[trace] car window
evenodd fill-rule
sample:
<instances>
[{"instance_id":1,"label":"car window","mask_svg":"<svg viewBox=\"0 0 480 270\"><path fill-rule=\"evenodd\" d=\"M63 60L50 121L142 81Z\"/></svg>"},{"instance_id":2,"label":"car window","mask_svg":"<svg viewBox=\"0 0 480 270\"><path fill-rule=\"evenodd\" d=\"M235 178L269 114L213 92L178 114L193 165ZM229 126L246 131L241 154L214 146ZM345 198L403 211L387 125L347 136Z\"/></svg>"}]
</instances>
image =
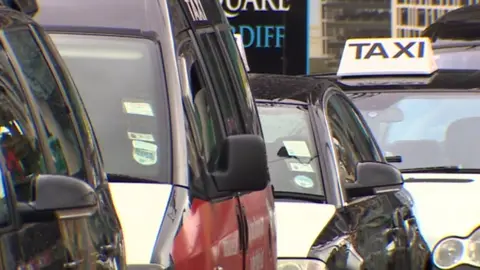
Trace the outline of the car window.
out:
<instances>
[{"instance_id":1,"label":"car window","mask_svg":"<svg viewBox=\"0 0 480 270\"><path fill-rule=\"evenodd\" d=\"M52 64L52 69L59 80L59 82L64 90L65 98L68 102L70 106L73 119L74 122L79 135L78 137L82 144L82 149L86 157L87 167L86 169L91 171L95 177L94 181L100 181L103 179L99 178L103 173L99 161L100 160L99 153L94 146L96 143L93 135L93 131L88 119L84 106L77 90L63 60L60 56L49 36L44 33L43 30L35 26L31 26L39 42L45 49L44 51L49 60Z\"/></svg>"},{"instance_id":2,"label":"car window","mask_svg":"<svg viewBox=\"0 0 480 270\"><path fill-rule=\"evenodd\" d=\"M110 175L127 176L133 179L144 179L167 183L171 181L170 173L171 137L166 85L164 80L160 53L153 41L146 39L109 36L62 34L49 34L71 73L92 124L103 157L105 170Z\"/></svg>"},{"instance_id":3,"label":"car window","mask_svg":"<svg viewBox=\"0 0 480 270\"><path fill-rule=\"evenodd\" d=\"M475 70L480 69L480 49L477 47L470 46L461 47L444 49L439 49L435 50L435 60L437 65L439 69L458 70Z\"/></svg>"},{"instance_id":4,"label":"car window","mask_svg":"<svg viewBox=\"0 0 480 270\"><path fill-rule=\"evenodd\" d=\"M4 32L6 38L12 46L13 52L23 71L36 103L40 117L45 128L49 149L52 154L57 173L70 175L86 180L85 171L79 143L77 139L77 134L70 116L70 108L65 102L60 89L44 57L29 28L16 28L14 29L8 29Z\"/></svg>"},{"instance_id":5,"label":"car window","mask_svg":"<svg viewBox=\"0 0 480 270\"><path fill-rule=\"evenodd\" d=\"M258 111L260 118L262 130L265 139L270 177L276 193L283 192L325 196L318 160L316 157L316 148L307 107L305 106L295 106L278 104L274 106L257 103Z\"/></svg>"},{"instance_id":6,"label":"car window","mask_svg":"<svg viewBox=\"0 0 480 270\"><path fill-rule=\"evenodd\" d=\"M437 166L462 166L466 168L480 168L480 162L477 157L476 150L480 151L480 144L478 140L480 133L480 108L478 104L480 100L477 92L465 92L460 90L454 93L450 92L388 92L361 98L353 93L350 97L361 111L386 155L402 155L402 162L394 165L402 169Z\"/></svg>"},{"instance_id":7,"label":"car window","mask_svg":"<svg viewBox=\"0 0 480 270\"><path fill-rule=\"evenodd\" d=\"M0 101L2 105L0 108L0 136L1 154L6 165L6 170L3 177L11 181L18 201L26 202L31 200L31 181L36 175L48 173L44 159L39 144L39 139L34 126L26 108L29 108L25 101L23 94L9 76L0 69ZM7 65L3 54L0 53L0 64Z\"/></svg>"},{"instance_id":8,"label":"car window","mask_svg":"<svg viewBox=\"0 0 480 270\"><path fill-rule=\"evenodd\" d=\"M181 71L183 104L187 121L188 121L191 138L191 145L196 145L197 150L205 165L209 162L214 162L211 157L215 157L217 146L223 139L224 133L222 130L221 120L219 116L214 98L214 93L212 87L208 82L206 71L200 60L194 47L192 41L186 41L180 49L179 60L179 64Z\"/></svg>"},{"instance_id":9,"label":"car window","mask_svg":"<svg viewBox=\"0 0 480 270\"><path fill-rule=\"evenodd\" d=\"M236 88L232 80L233 78L229 75L227 66L225 60L222 56L222 52L218 38L215 32L208 33L204 33L200 34L199 44L200 44L210 79L212 82L220 108L227 132L230 135L243 133L242 129L241 120L238 116L237 104L234 92Z\"/></svg>"},{"instance_id":10,"label":"car window","mask_svg":"<svg viewBox=\"0 0 480 270\"><path fill-rule=\"evenodd\" d=\"M4 176L4 172L3 172L1 173L0 174L0 226L2 227L6 226L11 223L11 220L12 214L10 210L9 203L9 195L7 191L8 187Z\"/></svg>"},{"instance_id":11,"label":"car window","mask_svg":"<svg viewBox=\"0 0 480 270\"><path fill-rule=\"evenodd\" d=\"M327 101L326 112L328 124L333 145L334 145L337 164L341 181L345 183L354 182L356 178L356 166L359 162L370 161L381 161L379 151L373 143L372 139L369 135L369 131L365 129L362 122L357 114L345 98L337 94L333 94Z\"/></svg>"},{"instance_id":12,"label":"car window","mask_svg":"<svg viewBox=\"0 0 480 270\"><path fill-rule=\"evenodd\" d=\"M232 63L233 65L231 76L233 78L231 79L236 81L240 89L237 92L238 101L241 107L241 112L245 120L248 129L255 129L259 127L249 126L258 123L258 119L255 113L256 109L253 97L251 91L246 71L235 41L232 32L228 30L220 31L221 38L226 47L226 53L227 61Z\"/></svg>"}]
</instances>

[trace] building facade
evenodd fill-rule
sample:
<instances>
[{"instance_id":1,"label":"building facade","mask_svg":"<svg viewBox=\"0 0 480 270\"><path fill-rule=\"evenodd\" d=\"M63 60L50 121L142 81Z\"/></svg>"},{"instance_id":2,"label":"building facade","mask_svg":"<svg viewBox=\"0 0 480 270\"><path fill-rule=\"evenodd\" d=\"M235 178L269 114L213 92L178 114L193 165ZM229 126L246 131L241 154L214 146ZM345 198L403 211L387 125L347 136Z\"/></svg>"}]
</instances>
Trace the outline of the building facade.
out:
<instances>
[{"instance_id":1,"label":"building facade","mask_svg":"<svg viewBox=\"0 0 480 270\"><path fill-rule=\"evenodd\" d=\"M316 24L311 24L311 46L317 46L316 55L311 57L311 73L320 72L336 72L339 62L346 40L352 38L379 37L390 37L391 31L391 26L390 22L391 16L391 0L325 0L320 3L320 17ZM316 36L321 35L321 38Z\"/></svg>"},{"instance_id":2,"label":"building facade","mask_svg":"<svg viewBox=\"0 0 480 270\"><path fill-rule=\"evenodd\" d=\"M479 0L392 0L392 15L391 22L392 20L391 37L418 37L425 28L446 13L452 10L462 7L462 6L476 4L480 2Z\"/></svg>"}]
</instances>

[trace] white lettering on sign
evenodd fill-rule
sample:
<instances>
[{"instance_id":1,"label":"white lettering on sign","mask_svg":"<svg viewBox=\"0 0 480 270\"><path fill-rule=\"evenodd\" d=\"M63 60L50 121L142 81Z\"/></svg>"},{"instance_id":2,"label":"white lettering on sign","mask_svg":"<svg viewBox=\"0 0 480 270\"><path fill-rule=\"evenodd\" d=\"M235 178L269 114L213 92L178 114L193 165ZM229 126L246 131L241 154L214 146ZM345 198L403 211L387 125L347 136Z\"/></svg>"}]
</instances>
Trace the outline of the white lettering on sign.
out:
<instances>
[{"instance_id":1,"label":"white lettering on sign","mask_svg":"<svg viewBox=\"0 0 480 270\"><path fill-rule=\"evenodd\" d=\"M268 11L281 12L285 12L290 10L290 4L286 4L287 0L218 0L224 9L225 14L227 18L234 18L238 16L242 12L252 10L255 12L263 12Z\"/></svg>"},{"instance_id":2,"label":"white lettering on sign","mask_svg":"<svg viewBox=\"0 0 480 270\"><path fill-rule=\"evenodd\" d=\"M264 250L262 249L260 249L256 251L253 256L250 257L250 267L249 269L255 270L259 270L264 269Z\"/></svg>"},{"instance_id":3,"label":"white lettering on sign","mask_svg":"<svg viewBox=\"0 0 480 270\"><path fill-rule=\"evenodd\" d=\"M422 38L380 38L358 39L348 39L344 48L337 74L340 77L365 76L373 76L377 75L381 76L392 75L430 75L438 69L435 61L430 39L421 37Z\"/></svg>"},{"instance_id":4,"label":"white lettering on sign","mask_svg":"<svg viewBox=\"0 0 480 270\"><path fill-rule=\"evenodd\" d=\"M226 238L221 241L222 250L223 252L223 256L226 257L232 256L238 254L239 248L239 241L238 232L237 232L233 234L232 234Z\"/></svg>"},{"instance_id":5,"label":"white lettering on sign","mask_svg":"<svg viewBox=\"0 0 480 270\"><path fill-rule=\"evenodd\" d=\"M207 21L207 16L205 12L205 10L200 0L184 0L188 7L191 16L194 22L195 21Z\"/></svg>"},{"instance_id":6,"label":"white lettering on sign","mask_svg":"<svg viewBox=\"0 0 480 270\"><path fill-rule=\"evenodd\" d=\"M254 220L254 221L249 223L248 225L249 233L249 245L250 245L256 240L263 237L265 234L264 219L262 216L262 218Z\"/></svg>"},{"instance_id":7,"label":"white lettering on sign","mask_svg":"<svg viewBox=\"0 0 480 270\"><path fill-rule=\"evenodd\" d=\"M412 41L405 44L403 44L400 42L393 42L395 48L389 52L387 52L387 48L380 42L366 43L358 43L348 44L349 47L355 47L355 59L368 59L372 57L393 58L405 57L412 58L423 58L425 51L425 41Z\"/></svg>"}]
</instances>

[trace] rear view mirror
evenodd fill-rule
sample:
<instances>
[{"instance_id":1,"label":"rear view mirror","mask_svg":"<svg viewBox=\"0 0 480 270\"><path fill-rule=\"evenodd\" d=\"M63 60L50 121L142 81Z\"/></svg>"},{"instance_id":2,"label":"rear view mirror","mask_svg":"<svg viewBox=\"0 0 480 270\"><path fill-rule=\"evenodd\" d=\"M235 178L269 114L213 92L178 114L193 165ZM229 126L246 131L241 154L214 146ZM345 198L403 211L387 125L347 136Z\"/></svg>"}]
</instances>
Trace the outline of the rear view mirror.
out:
<instances>
[{"instance_id":1,"label":"rear view mirror","mask_svg":"<svg viewBox=\"0 0 480 270\"><path fill-rule=\"evenodd\" d=\"M269 176L267 163L266 148L263 140L260 136L248 134L230 136L224 141L220 149L220 153L215 171L211 174L214 179L218 191L223 192L238 192L259 191L265 189L269 182Z\"/></svg>"},{"instance_id":2,"label":"rear view mirror","mask_svg":"<svg viewBox=\"0 0 480 270\"><path fill-rule=\"evenodd\" d=\"M358 197L374 195L379 193L397 191L403 186L403 178L401 172L394 166L386 163L374 162L363 162L357 164L356 171L357 177L355 183L350 183L346 184L346 190L349 197Z\"/></svg>"},{"instance_id":3,"label":"rear view mirror","mask_svg":"<svg viewBox=\"0 0 480 270\"><path fill-rule=\"evenodd\" d=\"M75 178L62 175L41 175L32 180L32 201L28 203L19 202L17 207L24 222L36 222L49 221L57 217L59 211L69 212L68 216L86 216L90 215L96 210L97 202L97 197L95 192L91 186L84 182Z\"/></svg>"}]
</instances>

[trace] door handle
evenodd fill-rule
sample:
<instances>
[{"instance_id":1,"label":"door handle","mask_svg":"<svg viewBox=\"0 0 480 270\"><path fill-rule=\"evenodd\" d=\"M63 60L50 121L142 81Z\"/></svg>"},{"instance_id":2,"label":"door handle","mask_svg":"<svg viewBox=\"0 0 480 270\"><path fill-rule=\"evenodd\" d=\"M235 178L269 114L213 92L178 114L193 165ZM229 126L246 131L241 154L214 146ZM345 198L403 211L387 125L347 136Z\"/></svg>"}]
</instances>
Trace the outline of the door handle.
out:
<instances>
[{"instance_id":1,"label":"door handle","mask_svg":"<svg viewBox=\"0 0 480 270\"><path fill-rule=\"evenodd\" d=\"M83 262L83 260L75 260L77 261L68 262L63 264L64 269L74 269L81 265Z\"/></svg>"}]
</instances>

